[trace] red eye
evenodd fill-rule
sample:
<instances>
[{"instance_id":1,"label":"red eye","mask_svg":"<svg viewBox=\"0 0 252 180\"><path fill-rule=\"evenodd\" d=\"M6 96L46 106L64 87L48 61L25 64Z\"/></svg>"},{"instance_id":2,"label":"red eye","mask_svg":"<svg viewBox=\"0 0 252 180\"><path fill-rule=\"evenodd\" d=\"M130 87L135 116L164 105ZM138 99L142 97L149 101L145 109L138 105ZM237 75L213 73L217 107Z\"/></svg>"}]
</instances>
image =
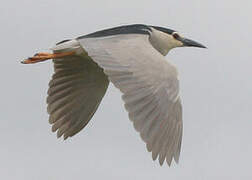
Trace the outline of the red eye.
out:
<instances>
[{"instance_id":1,"label":"red eye","mask_svg":"<svg viewBox=\"0 0 252 180\"><path fill-rule=\"evenodd\" d=\"M176 32L175 32L171 35L176 39L180 38L180 35Z\"/></svg>"}]
</instances>

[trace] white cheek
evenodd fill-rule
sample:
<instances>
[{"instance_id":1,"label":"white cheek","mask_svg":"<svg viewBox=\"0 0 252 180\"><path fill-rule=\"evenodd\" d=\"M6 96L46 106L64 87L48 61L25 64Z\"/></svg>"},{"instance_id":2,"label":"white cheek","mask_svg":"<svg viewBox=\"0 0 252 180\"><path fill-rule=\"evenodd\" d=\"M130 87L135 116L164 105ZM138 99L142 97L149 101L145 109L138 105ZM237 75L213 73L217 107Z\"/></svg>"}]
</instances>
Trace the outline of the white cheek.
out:
<instances>
[{"instance_id":1,"label":"white cheek","mask_svg":"<svg viewBox=\"0 0 252 180\"><path fill-rule=\"evenodd\" d=\"M179 41L175 39L174 39L172 35L169 35L160 31L158 31L154 29L152 29L152 34L150 38L150 40L151 44L162 54L165 55L172 49L177 47L181 47L183 44Z\"/></svg>"},{"instance_id":2,"label":"white cheek","mask_svg":"<svg viewBox=\"0 0 252 180\"><path fill-rule=\"evenodd\" d=\"M175 40L177 39L172 38L169 42L171 48L181 47L183 45L181 41Z\"/></svg>"},{"instance_id":3,"label":"white cheek","mask_svg":"<svg viewBox=\"0 0 252 180\"><path fill-rule=\"evenodd\" d=\"M170 50L174 48L183 46L183 44L179 41L175 39L172 37L168 37L165 42L165 48L166 46L165 50L166 50L165 54L167 54Z\"/></svg>"}]
</instances>

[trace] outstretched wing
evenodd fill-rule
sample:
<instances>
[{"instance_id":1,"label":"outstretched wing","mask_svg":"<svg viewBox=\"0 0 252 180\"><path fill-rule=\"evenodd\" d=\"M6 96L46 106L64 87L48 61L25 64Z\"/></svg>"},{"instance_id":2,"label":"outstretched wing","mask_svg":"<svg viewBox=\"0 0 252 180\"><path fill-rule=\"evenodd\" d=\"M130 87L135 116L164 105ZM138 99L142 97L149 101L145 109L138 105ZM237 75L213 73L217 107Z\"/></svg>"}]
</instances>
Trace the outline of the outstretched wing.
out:
<instances>
[{"instance_id":1,"label":"outstretched wing","mask_svg":"<svg viewBox=\"0 0 252 180\"><path fill-rule=\"evenodd\" d=\"M109 79L123 93L122 97L125 103L125 107L129 114L129 118L133 121L135 129L139 132L142 138L147 145L147 149L152 152L152 156L155 161L159 154L159 161L162 166L165 159L170 166L173 157L177 163L178 162L180 153L182 134L182 109L179 94L179 85L176 68L165 60L165 59L158 51L153 48L148 39L148 35L131 35L122 35L97 38L79 38L78 40L83 48L87 51L89 57L90 57L102 68Z\"/></svg>"},{"instance_id":2,"label":"outstretched wing","mask_svg":"<svg viewBox=\"0 0 252 180\"><path fill-rule=\"evenodd\" d=\"M88 57L74 56L69 56L64 58L60 59L53 60L54 64L54 69L55 73L53 74L52 79L49 84L48 96L47 100L48 106L48 113L50 114L49 121L52 125L53 123L52 130L53 132L57 131L57 137L61 137L64 133L64 139L73 136L85 127L96 111L106 91L109 82L106 76L101 68Z\"/></svg>"}]
</instances>

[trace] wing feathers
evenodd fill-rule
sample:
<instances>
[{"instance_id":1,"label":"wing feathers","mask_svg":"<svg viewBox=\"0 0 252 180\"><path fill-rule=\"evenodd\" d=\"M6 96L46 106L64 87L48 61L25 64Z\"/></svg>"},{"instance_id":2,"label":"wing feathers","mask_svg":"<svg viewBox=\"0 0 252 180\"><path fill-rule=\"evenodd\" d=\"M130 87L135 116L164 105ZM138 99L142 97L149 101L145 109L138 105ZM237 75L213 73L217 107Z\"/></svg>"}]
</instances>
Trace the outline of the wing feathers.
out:
<instances>
[{"instance_id":1,"label":"wing feathers","mask_svg":"<svg viewBox=\"0 0 252 180\"><path fill-rule=\"evenodd\" d=\"M105 93L109 83L107 77L104 73L102 69L88 57L75 56L71 56L66 58L54 60L54 70L55 72L49 84L49 87L47 100L48 106L48 113L50 114L49 121L52 125L52 130L53 132L57 131L57 136L58 138L64 135L64 140L72 136L77 133L84 128L91 118L97 109Z\"/></svg>"},{"instance_id":2,"label":"wing feathers","mask_svg":"<svg viewBox=\"0 0 252 180\"><path fill-rule=\"evenodd\" d=\"M89 57L93 59L100 67L104 69L104 73L108 76L109 80L123 93L122 99L124 100L126 109L129 113L129 119L133 122L135 129L139 132L141 137L146 144L147 150L152 152L152 156L155 161L159 156L159 163L162 165L165 159L170 166L173 157L177 163L178 161L180 150L182 134L182 115L181 105L179 97L179 90L177 72L174 66L166 62L164 58L159 52L155 50L149 42L147 35L126 35L120 36L103 38L79 39L80 44L88 53Z\"/></svg>"}]
</instances>

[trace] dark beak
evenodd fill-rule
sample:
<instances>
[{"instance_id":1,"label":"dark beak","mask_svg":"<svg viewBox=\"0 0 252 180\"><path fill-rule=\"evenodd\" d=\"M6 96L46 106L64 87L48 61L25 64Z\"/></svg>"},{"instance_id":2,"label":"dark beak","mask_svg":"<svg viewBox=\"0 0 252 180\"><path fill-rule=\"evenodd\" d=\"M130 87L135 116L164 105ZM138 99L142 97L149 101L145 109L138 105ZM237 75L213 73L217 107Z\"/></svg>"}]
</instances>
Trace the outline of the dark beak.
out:
<instances>
[{"instance_id":1,"label":"dark beak","mask_svg":"<svg viewBox=\"0 0 252 180\"><path fill-rule=\"evenodd\" d=\"M181 41L185 47L194 47L203 48L207 48L205 46L195 41L188 39L185 38L181 39Z\"/></svg>"}]
</instances>

